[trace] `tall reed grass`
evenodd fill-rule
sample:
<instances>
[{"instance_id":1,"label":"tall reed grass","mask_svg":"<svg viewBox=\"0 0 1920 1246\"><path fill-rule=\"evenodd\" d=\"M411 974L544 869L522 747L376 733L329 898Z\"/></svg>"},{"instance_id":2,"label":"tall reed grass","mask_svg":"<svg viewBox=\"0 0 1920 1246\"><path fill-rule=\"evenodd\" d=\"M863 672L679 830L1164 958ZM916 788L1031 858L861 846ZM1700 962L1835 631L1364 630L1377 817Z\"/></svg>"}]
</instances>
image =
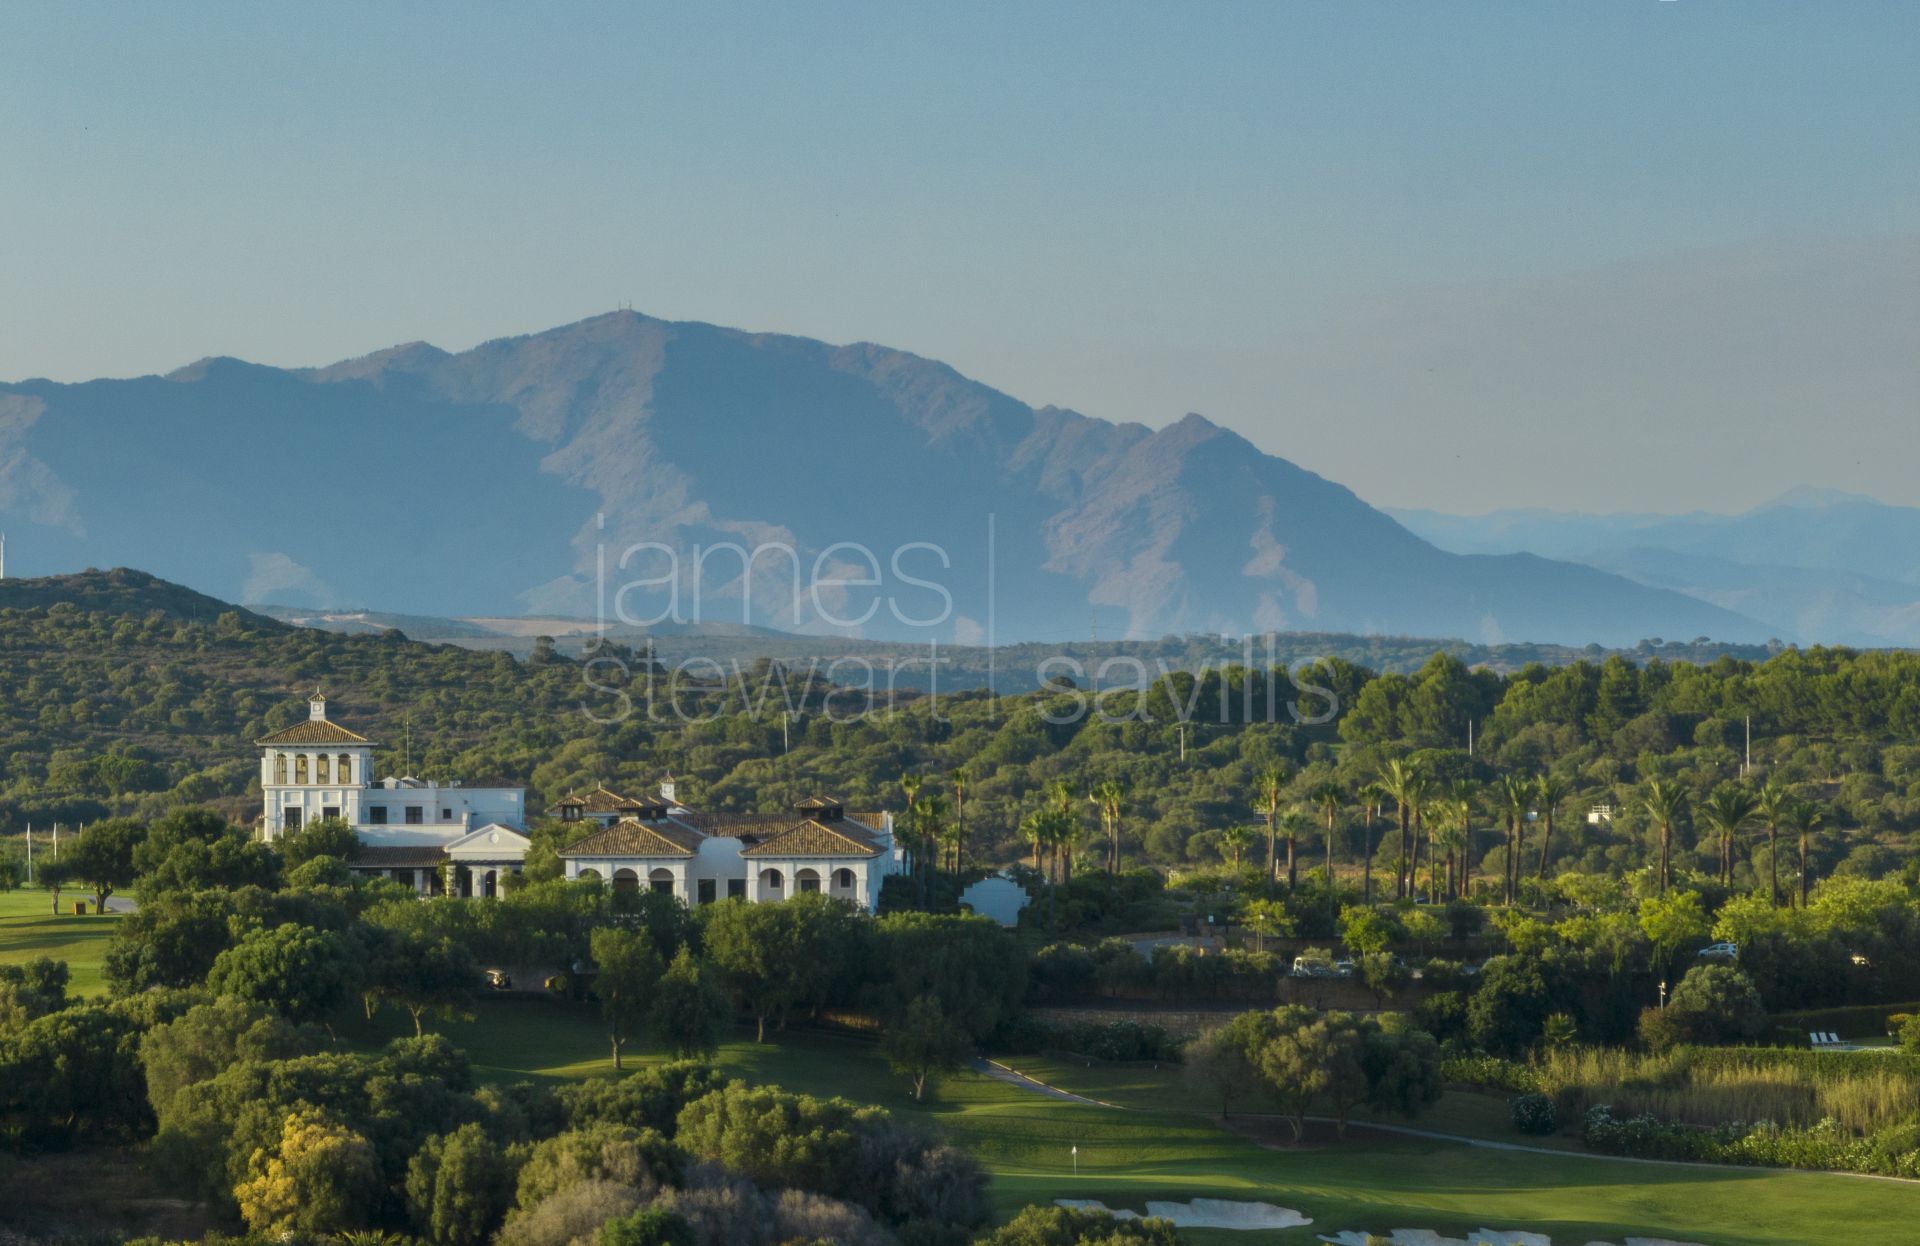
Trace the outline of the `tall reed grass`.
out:
<instances>
[{"instance_id":1,"label":"tall reed grass","mask_svg":"<svg viewBox=\"0 0 1920 1246\"><path fill-rule=\"evenodd\" d=\"M1532 1067L1542 1092L1553 1098L1562 1120L1578 1120L1594 1104L1612 1104L1617 1117L1649 1114L1661 1120L1708 1127L1736 1121L1806 1126L1829 1118L1851 1133L1863 1135L1913 1119L1920 1110L1920 1081L1904 1065L1891 1068L1874 1055L1860 1055L1852 1066L1773 1061L1757 1051L1751 1061L1739 1061L1719 1052L1712 1061L1697 1061L1684 1050L1658 1054L1640 1054L1610 1049L1562 1049L1542 1056Z\"/></svg>"}]
</instances>

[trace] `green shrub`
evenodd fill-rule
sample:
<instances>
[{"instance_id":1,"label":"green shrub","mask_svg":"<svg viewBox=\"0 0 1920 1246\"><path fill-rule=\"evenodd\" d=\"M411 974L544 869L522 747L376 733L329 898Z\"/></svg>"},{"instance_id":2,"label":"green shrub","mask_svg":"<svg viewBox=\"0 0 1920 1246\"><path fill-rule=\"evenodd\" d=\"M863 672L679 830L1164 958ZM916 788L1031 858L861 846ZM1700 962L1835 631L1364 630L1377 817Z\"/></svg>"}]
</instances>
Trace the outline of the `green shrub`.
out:
<instances>
[{"instance_id":1,"label":"green shrub","mask_svg":"<svg viewBox=\"0 0 1920 1246\"><path fill-rule=\"evenodd\" d=\"M1539 1089L1539 1081L1533 1069L1523 1063L1489 1055L1469 1055L1443 1059L1440 1066L1441 1077L1444 1082L1486 1089L1531 1094Z\"/></svg>"},{"instance_id":2,"label":"green shrub","mask_svg":"<svg viewBox=\"0 0 1920 1246\"><path fill-rule=\"evenodd\" d=\"M1707 1129L1666 1122L1649 1114L1627 1117L1616 1117L1611 1104L1592 1107L1583 1118L1582 1140L1595 1151L1641 1158L1846 1171L1909 1178L1920 1177L1920 1125L1909 1122L1874 1131L1863 1137L1853 1135L1830 1118L1805 1127L1731 1121Z\"/></svg>"},{"instance_id":3,"label":"green shrub","mask_svg":"<svg viewBox=\"0 0 1920 1246\"><path fill-rule=\"evenodd\" d=\"M1552 1100L1540 1093L1535 1092L1518 1096L1510 1101L1511 1118L1515 1129L1523 1134L1542 1136L1553 1133L1558 1128L1558 1115Z\"/></svg>"}]
</instances>

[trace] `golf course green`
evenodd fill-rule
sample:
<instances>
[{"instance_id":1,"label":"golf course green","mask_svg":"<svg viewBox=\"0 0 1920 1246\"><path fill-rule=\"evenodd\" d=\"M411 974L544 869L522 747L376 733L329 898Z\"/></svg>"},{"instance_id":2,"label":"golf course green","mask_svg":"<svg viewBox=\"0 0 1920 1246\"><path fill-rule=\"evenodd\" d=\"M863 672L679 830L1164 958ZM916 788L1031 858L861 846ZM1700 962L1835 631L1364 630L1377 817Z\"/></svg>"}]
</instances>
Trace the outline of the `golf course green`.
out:
<instances>
[{"instance_id":1,"label":"golf course green","mask_svg":"<svg viewBox=\"0 0 1920 1246\"><path fill-rule=\"evenodd\" d=\"M1920 1215L1920 1185L1837 1174L1625 1161L1585 1154L1563 1140L1539 1151L1475 1146L1469 1142L1383 1134L1356 1126L1350 1138L1301 1147L1264 1145L1220 1124L1170 1069L1088 1067L1038 1058L1008 1057L1008 1063L1048 1084L1113 1106L1063 1101L970 1070L945 1077L919 1104L866 1040L811 1031L772 1033L763 1045L742 1031L715 1059L731 1075L817 1095L840 1095L935 1124L978 1156L992 1170L995 1203L1004 1216L1027 1204L1074 1197L1144 1211L1147 1201L1205 1197L1268 1202L1311 1216L1312 1225L1290 1230L1184 1230L1198 1246L1307 1243L1340 1230L1435 1229L1459 1238L1479 1228L1549 1232L1556 1243L1621 1242L1630 1235L1723 1246L1807 1246L1814 1243L1891 1243ZM533 999L488 999L470 1020L436 1026L472 1055L478 1075L488 1080L561 1079L613 1074L598 1016L587 1008ZM1454 1094L1413 1126L1511 1144L1498 1107L1476 1096ZM356 1042L373 1043L410 1030L396 1013L353 1033ZM628 1066L664 1057L629 1046Z\"/></svg>"}]
</instances>

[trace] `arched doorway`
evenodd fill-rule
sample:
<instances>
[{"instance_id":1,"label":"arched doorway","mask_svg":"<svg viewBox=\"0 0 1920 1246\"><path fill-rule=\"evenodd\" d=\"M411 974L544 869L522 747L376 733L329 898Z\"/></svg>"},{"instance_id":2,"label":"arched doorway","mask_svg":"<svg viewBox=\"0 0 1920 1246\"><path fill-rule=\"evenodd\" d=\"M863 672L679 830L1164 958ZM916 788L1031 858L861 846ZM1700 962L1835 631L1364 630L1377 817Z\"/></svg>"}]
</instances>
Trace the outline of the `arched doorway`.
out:
<instances>
[{"instance_id":1,"label":"arched doorway","mask_svg":"<svg viewBox=\"0 0 1920 1246\"><path fill-rule=\"evenodd\" d=\"M831 878L831 894L837 898L852 900L857 898L857 885L855 873L850 869L843 867L833 871Z\"/></svg>"},{"instance_id":2,"label":"arched doorway","mask_svg":"<svg viewBox=\"0 0 1920 1246\"><path fill-rule=\"evenodd\" d=\"M763 870L759 877L760 890L762 898L776 900L784 898L785 879L780 870L769 868Z\"/></svg>"},{"instance_id":3,"label":"arched doorway","mask_svg":"<svg viewBox=\"0 0 1920 1246\"><path fill-rule=\"evenodd\" d=\"M665 868L654 868L649 875L649 881L650 887L653 892L671 895L675 892L675 879L672 871Z\"/></svg>"},{"instance_id":4,"label":"arched doorway","mask_svg":"<svg viewBox=\"0 0 1920 1246\"><path fill-rule=\"evenodd\" d=\"M613 888L615 892L630 892L637 891L639 886L638 874L631 868L623 867L616 870L613 875Z\"/></svg>"},{"instance_id":5,"label":"arched doorway","mask_svg":"<svg viewBox=\"0 0 1920 1246\"><path fill-rule=\"evenodd\" d=\"M480 874L480 896L490 899L496 898L498 885L497 870L489 869Z\"/></svg>"},{"instance_id":6,"label":"arched doorway","mask_svg":"<svg viewBox=\"0 0 1920 1246\"><path fill-rule=\"evenodd\" d=\"M575 876L576 881L589 881L598 882L603 880L601 874L595 869L590 867L579 869Z\"/></svg>"},{"instance_id":7,"label":"arched doorway","mask_svg":"<svg viewBox=\"0 0 1920 1246\"><path fill-rule=\"evenodd\" d=\"M796 893L818 893L821 889L821 879L818 872L810 868L804 868L796 872L795 879Z\"/></svg>"}]
</instances>

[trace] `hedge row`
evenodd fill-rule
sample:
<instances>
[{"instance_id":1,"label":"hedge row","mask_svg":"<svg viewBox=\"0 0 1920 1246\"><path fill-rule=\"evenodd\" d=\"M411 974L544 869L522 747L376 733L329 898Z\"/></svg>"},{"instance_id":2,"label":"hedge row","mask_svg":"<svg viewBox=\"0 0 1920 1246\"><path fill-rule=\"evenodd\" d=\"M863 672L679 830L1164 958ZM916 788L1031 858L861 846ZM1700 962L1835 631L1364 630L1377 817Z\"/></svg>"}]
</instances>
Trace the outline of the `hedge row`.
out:
<instances>
[{"instance_id":1,"label":"hedge row","mask_svg":"<svg viewBox=\"0 0 1920 1246\"><path fill-rule=\"evenodd\" d=\"M1161 1027L1132 1021L1055 1023L1024 1014L1003 1025L992 1037L991 1046L997 1050L1028 1053L1052 1051L1108 1063L1179 1063L1183 1056L1184 1042Z\"/></svg>"},{"instance_id":2,"label":"hedge row","mask_svg":"<svg viewBox=\"0 0 1920 1246\"><path fill-rule=\"evenodd\" d=\"M1806 1128L1781 1127L1770 1122L1732 1122L1709 1130L1663 1122L1646 1115L1623 1119L1614 1117L1608 1104L1590 1108L1583 1121L1582 1138L1589 1148L1606 1153L1644 1158L1843 1171L1912 1178L1920 1177L1920 1124L1911 1122L1864 1137L1854 1136L1830 1119Z\"/></svg>"},{"instance_id":3,"label":"hedge row","mask_svg":"<svg viewBox=\"0 0 1920 1246\"><path fill-rule=\"evenodd\" d=\"M1786 1037L1805 1043L1809 1032L1832 1032L1849 1039L1886 1036L1888 1032L1888 1018L1898 1014L1920 1014L1920 1001L1807 1010L1774 1014L1772 1021Z\"/></svg>"}]
</instances>

